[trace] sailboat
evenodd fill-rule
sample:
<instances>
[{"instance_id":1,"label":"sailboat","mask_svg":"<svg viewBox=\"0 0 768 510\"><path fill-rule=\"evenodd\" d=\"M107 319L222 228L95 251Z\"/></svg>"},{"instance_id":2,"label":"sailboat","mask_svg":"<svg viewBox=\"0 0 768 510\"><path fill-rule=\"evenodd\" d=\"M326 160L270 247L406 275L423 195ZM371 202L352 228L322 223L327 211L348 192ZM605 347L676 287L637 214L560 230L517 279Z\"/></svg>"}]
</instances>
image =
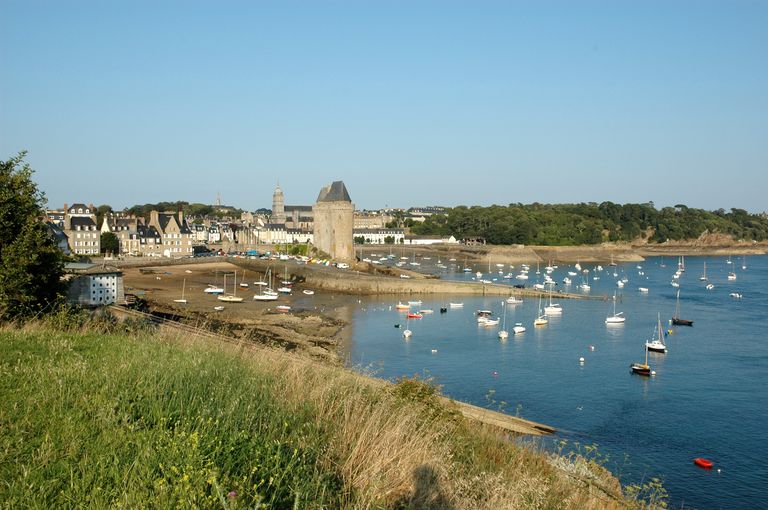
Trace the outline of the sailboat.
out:
<instances>
[{"instance_id":1,"label":"sailboat","mask_svg":"<svg viewBox=\"0 0 768 510\"><path fill-rule=\"evenodd\" d=\"M408 339L409 338L412 336L412 332L409 328L408 326L409 324L409 319L407 319L406 328L403 332L402 334L404 338Z\"/></svg>"},{"instance_id":2,"label":"sailboat","mask_svg":"<svg viewBox=\"0 0 768 510\"><path fill-rule=\"evenodd\" d=\"M683 272L685 272L685 263L684 256L681 255L678 264L678 271L682 273Z\"/></svg>"},{"instance_id":3,"label":"sailboat","mask_svg":"<svg viewBox=\"0 0 768 510\"><path fill-rule=\"evenodd\" d=\"M548 320L546 316L543 312L541 306L541 300L542 298L540 294L539 297L538 317L534 320L534 326L542 326L548 324Z\"/></svg>"},{"instance_id":4,"label":"sailboat","mask_svg":"<svg viewBox=\"0 0 768 510\"><path fill-rule=\"evenodd\" d=\"M631 371L639 375L647 376L651 376L652 372L648 363L648 349L646 345L645 352L645 363L632 363L630 366Z\"/></svg>"},{"instance_id":5,"label":"sailboat","mask_svg":"<svg viewBox=\"0 0 768 510\"><path fill-rule=\"evenodd\" d=\"M504 302L502 302L502 305L504 309L503 312L503 318L502 327L500 331L498 333L498 337L503 340L504 339L508 338L509 334L507 330L505 329L506 313L506 307Z\"/></svg>"},{"instance_id":6,"label":"sailboat","mask_svg":"<svg viewBox=\"0 0 768 510\"><path fill-rule=\"evenodd\" d=\"M243 297L237 297L236 294L237 285L236 284L236 270L234 275L233 290L233 294L222 294L217 296L217 299L221 301L233 303L239 303L243 301ZM226 290L226 273L224 276L224 287Z\"/></svg>"},{"instance_id":7,"label":"sailboat","mask_svg":"<svg viewBox=\"0 0 768 510\"><path fill-rule=\"evenodd\" d=\"M552 303L552 294L550 291L549 298L549 305L544 308L545 313L549 316L552 315L561 315L563 311L561 305L558 303Z\"/></svg>"},{"instance_id":8,"label":"sailboat","mask_svg":"<svg viewBox=\"0 0 768 510\"><path fill-rule=\"evenodd\" d=\"M706 281L708 280L707 276L706 267L707 269L706 262L705 260L704 265L703 274L700 276L699 280L702 281Z\"/></svg>"},{"instance_id":9,"label":"sailboat","mask_svg":"<svg viewBox=\"0 0 768 510\"><path fill-rule=\"evenodd\" d=\"M674 315L672 318L672 324L675 325L689 326L693 326L693 321L680 318L679 309L680 311L679 302L679 298L680 292L678 289L676 296L676 306Z\"/></svg>"},{"instance_id":10,"label":"sailboat","mask_svg":"<svg viewBox=\"0 0 768 510\"><path fill-rule=\"evenodd\" d=\"M183 285L181 297L180 299L175 299L174 302L179 303L185 304L188 302L187 301L184 296L185 292L185 287L186 279L183 280Z\"/></svg>"},{"instance_id":11,"label":"sailboat","mask_svg":"<svg viewBox=\"0 0 768 510\"><path fill-rule=\"evenodd\" d=\"M224 293L225 289L216 285L217 279L217 271L215 274L215 283L213 284L209 284L207 288L203 290L205 293L210 294L219 294Z\"/></svg>"},{"instance_id":12,"label":"sailboat","mask_svg":"<svg viewBox=\"0 0 768 510\"><path fill-rule=\"evenodd\" d=\"M743 255L743 259L741 268L743 269L741 270L746 270L747 268L746 264L746 260L745 255Z\"/></svg>"},{"instance_id":13,"label":"sailboat","mask_svg":"<svg viewBox=\"0 0 768 510\"><path fill-rule=\"evenodd\" d=\"M245 281L245 269L243 272L243 276L239 285L242 288L249 288L249 284Z\"/></svg>"},{"instance_id":14,"label":"sailboat","mask_svg":"<svg viewBox=\"0 0 768 510\"><path fill-rule=\"evenodd\" d=\"M645 345L647 350L662 353L667 353L667 348L664 342L664 334L659 313L655 334L653 339L647 341Z\"/></svg>"},{"instance_id":15,"label":"sailboat","mask_svg":"<svg viewBox=\"0 0 768 510\"><path fill-rule=\"evenodd\" d=\"M626 319L623 314L623 312L616 312L616 305L617 297L616 292L614 292L613 301L613 315L606 318L605 321L606 324L623 324Z\"/></svg>"}]
</instances>

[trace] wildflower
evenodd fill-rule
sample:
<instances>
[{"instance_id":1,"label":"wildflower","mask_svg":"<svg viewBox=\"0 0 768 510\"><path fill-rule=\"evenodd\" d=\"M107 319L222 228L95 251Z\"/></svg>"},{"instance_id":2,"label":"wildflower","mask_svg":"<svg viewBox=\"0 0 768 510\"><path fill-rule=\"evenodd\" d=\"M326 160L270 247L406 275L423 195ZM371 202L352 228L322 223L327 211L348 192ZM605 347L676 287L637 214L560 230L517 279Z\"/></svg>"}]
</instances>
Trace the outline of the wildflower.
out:
<instances>
[{"instance_id":1,"label":"wildflower","mask_svg":"<svg viewBox=\"0 0 768 510\"><path fill-rule=\"evenodd\" d=\"M237 492L233 490L234 491L231 491L226 495L230 498L236 498L237 496Z\"/></svg>"}]
</instances>

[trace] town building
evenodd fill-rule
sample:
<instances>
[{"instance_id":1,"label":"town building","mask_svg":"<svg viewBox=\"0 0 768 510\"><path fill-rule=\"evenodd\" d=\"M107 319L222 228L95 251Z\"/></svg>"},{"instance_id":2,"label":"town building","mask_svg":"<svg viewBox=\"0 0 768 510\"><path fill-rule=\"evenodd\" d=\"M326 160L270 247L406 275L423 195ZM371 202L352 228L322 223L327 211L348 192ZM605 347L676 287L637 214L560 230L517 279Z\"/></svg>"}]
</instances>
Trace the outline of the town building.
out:
<instances>
[{"instance_id":1,"label":"town building","mask_svg":"<svg viewBox=\"0 0 768 510\"><path fill-rule=\"evenodd\" d=\"M353 231L353 237L357 239L361 237L363 238L366 244L399 244L403 242L404 236L404 229L374 228L355 228Z\"/></svg>"},{"instance_id":2,"label":"town building","mask_svg":"<svg viewBox=\"0 0 768 510\"><path fill-rule=\"evenodd\" d=\"M154 210L150 212L150 218L147 226L154 228L161 237L163 249L162 255L166 257L193 256L193 234L184 220L183 212L174 213L168 212L161 213Z\"/></svg>"},{"instance_id":3,"label":"town building","mask_svg":"<svg viewBox=\"0 0 768 510\"><path fill-rule=\"evenodd\" d=\"M66 277L69 282L67 300L71 303L83 306L102 306L124 302L125 300L122 272L113 267L92 264L70 263L65 266Z\"/></svg>"},{"instance_id":4,"label":"town building","mask_svg":"<svg viewBox=\"0 0 768 510\"><path fill-rule=\"evenodd\" d=\"M96 223L96 219L95 208L91 205L87 205L80 203L76 203L69 207L65 204L64 210L65 210L63 230L68 239L70 250L74 255L92 256L100 254L100 232Z\"/></svg>"}]
</instances>

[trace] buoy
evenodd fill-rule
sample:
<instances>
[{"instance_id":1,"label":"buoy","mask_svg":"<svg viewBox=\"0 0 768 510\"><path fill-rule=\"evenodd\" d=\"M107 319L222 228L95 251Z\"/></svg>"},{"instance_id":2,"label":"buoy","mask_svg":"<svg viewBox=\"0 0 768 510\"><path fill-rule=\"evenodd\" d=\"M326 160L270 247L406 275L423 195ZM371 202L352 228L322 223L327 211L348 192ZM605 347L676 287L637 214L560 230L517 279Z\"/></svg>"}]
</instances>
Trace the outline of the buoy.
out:
<instances>
[{"instance_id":1,"label":"buoy","mask_svg":"<svg viewBox=\"0 0 768 510\"><path fill-rule=\"evenodd\" d=\"M432 349L431 352L433 353L437 353L437 349Z\"/></svg>"},{"instance_id":2,"label":"buoy","mask_svg":"<svg viewBox=\"0 0 768 510\"><path fill-rule=\"evenodd\" d=\"M400 324L395 324L394 327L396 328L400 328Z\"/></svg>"},{"instance_id":3,"label":"buoy","mask_svg":"<svg viewBox=\"0 0 768 510\"><path fill-rule=\"evenodd\" d=\"M717 470L718 473L721 473L721 469L719 467Z\"/></svg>"},{"instance_id":4,"label":"buoy","mask_svg":"<svg viewBox=\"0 0 768 510\"><path fill-rule=\"evenodd\" d=\"M583 364L585 362L585 358L584 357L580 357L579 360L579 362Z\"/></svg>"},{"instance_id":5,"label":"buoy","mask_svg":"<svg viewBox=\"0 0 768 510\"><path fill-rule=\"evenodd\" d=\"M594 351L595 349L594 345L590 345L589 348L590 351Z\"/></svg>"},{"instance_id":6,"label":"buoy","mask_svg":"<svg viewBox=\"0 0 768 510\"><path fill-rule=\"evenodd\" d=\"M655 376L656 375L656 371L654 370L655 371L651 371L651 376Z\"/></svg>"},{"instance_id":7,"label":"buoy","mask_svg":"<svg viewBox=\"0 0 768 510\"><path fill-rule=\"evenodd\" d=\"M498 372L497 371L493 371L492 374L494 377L498 376Z\"/></svg>"},{"instance_id":8,"label":"buoy","mask_svg":"<svg viewBox=\"0 0 768 510\"><path fill-rule=\"evenodd\" d=\"M704 469L711 469L713 465L713 462L707 459L703 458L695 458L693 461L695 465Z\"/></svg>"}]
</instances>

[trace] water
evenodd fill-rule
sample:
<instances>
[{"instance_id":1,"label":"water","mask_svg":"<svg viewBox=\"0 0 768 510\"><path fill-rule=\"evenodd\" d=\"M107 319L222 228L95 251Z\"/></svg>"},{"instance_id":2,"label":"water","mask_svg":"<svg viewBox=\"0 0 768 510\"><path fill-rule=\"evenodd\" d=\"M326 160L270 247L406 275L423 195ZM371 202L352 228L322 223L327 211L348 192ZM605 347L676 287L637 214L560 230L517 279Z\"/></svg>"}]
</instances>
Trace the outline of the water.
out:
<instances>
[{"instance_id":1,"label":"water","mask_svg":"<svg viewBox=\"0 0 768 510\"><path fill-rule=\"evenodd\" d=\"M768 414L768 342L765 332L768 303L768 257L747 257L747 270L741 270L741 257L728 266L724 257L686 257L686 271L680 278L680 317L694 320L694 327L675 327L666 339L668 354L650 354L650 363L657 376L646 378L629 373L629 363L644 360L644 342L653 335L658 312L666 328L675 308L675 288L670 285L678 260L652 258L640 264L624 264L595 274L593 265L586 265L592 295L611 295L618 290L617 310L626 312L626 324L607 327L604 318L612 314L612 301L560 300L565 312L540 328L532 327L539 302L527 297L523 305L507 306L506 325L511 337L502 343L497 336L499 327L485 328L476 325L475 310L490 309L502 316L502 298L434 297L416 308L433 309L435 313L407 323L414 336L406 342L401 333L407 322L404 314L393 309L399 297L379 297L362 300L353 314L353 330L348 355L351 365L374 367L379 377L389 379L416 374L433 377L447 396L559 427L558 439L598 445L600 453L609 457L607 466L626 483L641 483L656 475L662 479L672 507L701 508L763 508L768 491L768 444L764 430ZM693 466L695 456L713 459L716 468L708 472ZM475 276L456 270L445 271L443 277L470 280ZM439 308L460 299L465 306L440 315ZM552 276L558 283L574 267L562 265ZM705 259L712 291L699 280ZM523 322L528 331L516 336L510 331L515 322ZM629 279L622 290L617 288L613 270ZM536 283L535 265L526 284ZM736 271L737 281L727 281L727 272ZM743 293L743 299L730 298L731 291ZM639 293L638 286L650 288L648 294ZM482 277L503 280L498 273ZM581 273L572 282L582 283Z\"/></svg>"}]
</instances>

